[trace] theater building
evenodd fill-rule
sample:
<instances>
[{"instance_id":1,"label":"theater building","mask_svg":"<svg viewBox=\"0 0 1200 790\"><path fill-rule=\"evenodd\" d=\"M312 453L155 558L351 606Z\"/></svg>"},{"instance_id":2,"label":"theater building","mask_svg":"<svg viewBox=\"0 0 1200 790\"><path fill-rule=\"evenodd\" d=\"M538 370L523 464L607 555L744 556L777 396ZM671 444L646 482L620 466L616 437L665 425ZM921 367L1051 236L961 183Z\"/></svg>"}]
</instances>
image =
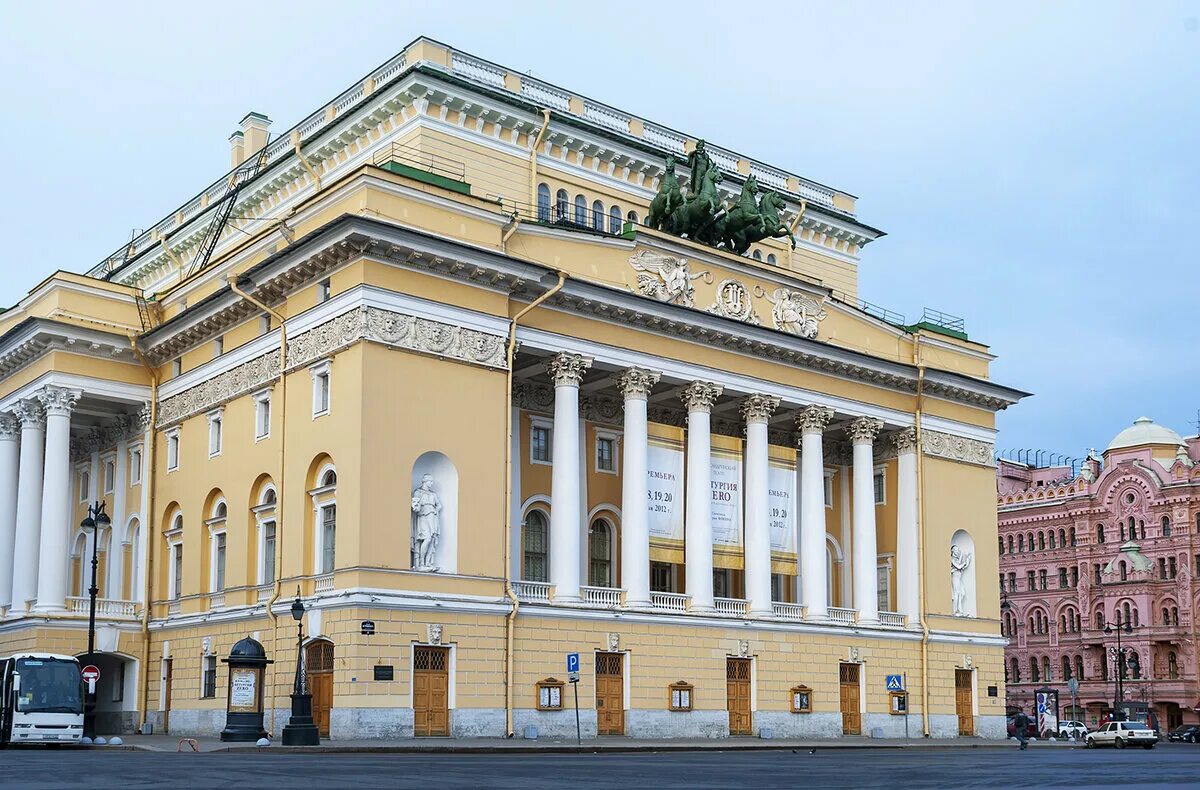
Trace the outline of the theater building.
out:
<instances>
[{"instance_id":1,"label":"theater building","mask_svg":"<svg viewBox=\"0 0 1200 790\"><path fill-rule=\"evenodd\" d=\"M212 735L223 727L229 648L249 634L267 648L267 727L277 735L287 719L296 641L288 609L298 594L306 607L304 656L319 728L329 738L560 735L575 730L564 655L582 654L579 688L583 734L659 737L898 735L996 735L1003 732L1004 678L994 500L994 414L1025 394L989 380L990 353L956 321L931 311L911 321L859 299L857 271L864 248L883 234L858 218L854 196L423 37L282 134L253 112L230 139L232 170L85 273L55 272L0 318L0 653L29 648L84 653L92 534L80 529L89 502L103 501L113 523L98 534L100 708L108 727ZM907 717L886 682L894 674L908 690Z\"/></svg>"},{"instance_id":2,"label":"theater building","mask_svg":"<svg viewBox=\"0 0 1200 790\"><path fill-rule=\"evenodd\" d=\"M1093 727L1116 708L1141 721L1152 711L1163 729L1200 721L1200 682L1197 677L1196 612L1200 597L1195 580L1200 565L1200 436L1185 437L1143 416L1114 437L1102 454L1092 452L1080 465L1038 466L1001 460L998 467L1000 582L1006 604L1002 617L1004 634L1010 639L1005 661L1010 704L1030 710L1035 688L1057 688L1064 716ZM1077 699L1073 701L1067 683L1078 681Z\"/></svg>"}]
</instances>

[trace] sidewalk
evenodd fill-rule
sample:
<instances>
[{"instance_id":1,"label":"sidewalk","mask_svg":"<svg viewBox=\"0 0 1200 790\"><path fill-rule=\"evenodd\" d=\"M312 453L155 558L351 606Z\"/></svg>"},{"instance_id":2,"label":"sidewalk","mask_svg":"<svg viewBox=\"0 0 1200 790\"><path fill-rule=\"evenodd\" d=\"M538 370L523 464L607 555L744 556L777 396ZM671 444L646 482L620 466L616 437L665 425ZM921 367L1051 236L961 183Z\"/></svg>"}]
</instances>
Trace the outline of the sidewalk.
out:
<instances>
[{"instance_id":1,"label":"sidewalk","mask_svg":"<svg viewBox=\"0 0 1200 790\"><path fill-rule=\"evenodd\" d=\"M251 743L226 743L214 738L194 739L197 751L203 753L231 752L320 753L413 753L418 754L441 753L562 753L720 751L839 749L966 749L986 747L1017 747L1014 740L974 738L948 739L876 739L853 737L823 740L800 740L748 738L651 740L611 737L585 740L581 746L573 740L555 739L472 739L426 738L391 741L381 740L345 740L323 741L320 746L282 746L274 742L270 747L258 747ZM94 746L81 748L161 752L192 751L191 745L177 737L158 735L148 736L123 736L121 746ZM1034 748L1072 745L1064 740L1054 743L1039 741L1030 745Z\"/></svg>"}]
</instances>

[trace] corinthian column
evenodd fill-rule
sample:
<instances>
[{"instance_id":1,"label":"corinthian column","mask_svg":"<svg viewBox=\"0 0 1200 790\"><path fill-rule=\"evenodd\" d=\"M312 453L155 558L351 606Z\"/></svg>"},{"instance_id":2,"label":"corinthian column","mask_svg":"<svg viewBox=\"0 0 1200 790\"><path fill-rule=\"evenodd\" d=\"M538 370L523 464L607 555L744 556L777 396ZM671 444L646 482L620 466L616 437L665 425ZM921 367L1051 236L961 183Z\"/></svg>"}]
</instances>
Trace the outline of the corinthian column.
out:
<instances>
[{"instance_id":1,"label":"corinthian column","mask_svg":"<svg viewBox=\"0 0 1200 790\"><path fill-rule=\"evenodd\" d=\"M918 512L916 433L915 428L906 428L893 435L893 441L897 451L897 547L896 552L897 582L897 610L908 617L909 626L918 624L920 617L919 595Z\"/></svg>"},{"instance_id":2,"label":"corinthian column","mask_svg":"<svg viewBox=\"0 0 1200 790\"><path fill-rule=\"evenodd\" d=\"M831 409L818 406L810 406L799 413L796 422L801 435L801 466L800 553L798 562L804 603L807 607L807 617L812 620L825 620L828 614L826 547L824 458L823 453L823 432L834 414Z\"/></svg>"},{"instance_id":3,"label":"corinthian column","mask_svg":"<svg viewBox=\"0 0 1200 790\"><path fill-rule=\"evenodd\" d=\"M626 590L626 601L629 606L650 606L647 492L648 437L647 400L650 390L659 379L658 373L632 367L620 375L617 384L624 397L624 436L622 474L622 534L621 539L622 571L622 585Z\"/></svg>"},{"instance_id":4,"label":"corinthian column","mask_svg":"<svg viewBox=\"0 0 1200 790\"><path fill-rule=\"evenodd\" d=\"M16 522L16 505L18 493L19 444L20 424L16 417L10 414L0 414L0 613L7 609L11 602L13 565Z\"/></svg>"},{"instance_id":5,"label":"corinthian column","mask_svg":"<svg viewBox=\"0 0 1200 790\"><path fill-rule=\"evenodd\" d=\"M554 598L559 601L576 602L580 600L581 524L579 417L579 387L584 373L591 365L591 359L577 354L558 353L548 361L546 367L554 382L555 398L552 444L552 462L550 540L551 580L555 587Z\"/></svg>"},{"instance_id":6,"label":"corinthian column","mask_svg":"<svg viewBox=\"0 0 1200 790\"><path fill-rule=\"evenodd\" d=\"M42 493L40 555L37 585L37 610L43 612L64 610L65 605L68 558L68 541L70 525L70 417L80 393L58 387L47 387L37 396L46 412L45 465Z\"/></svg>"},{"instance_id":7,"label":"corinthian column","mask_svg":"<svg viewBox=\"0 0 1200 790\"><path fill-rule=\"evenodd\" d=\"M712 406L724 389L719 385L696 381L683 390L680 396L688 411L687 430L685 536L685 591L690 597L690 608L697 611L710 611L714 608L712 527L711 522L711 451L710 418Z\"/></svg>"},{"instance_id":8,"label":"corinthian column","mask_svg":"<svg viewBox=\"0 0 1200 790\"><path fill-rule=\"evenodd\" d=\"M12 598L10 612L24 613L37 594L38 557L40 536L45 416L40 404L34 400L26 400L17 404L14 411L21 424L21 439L12 579Z\"/></svg>"},{"instance_id":9,"label":"corinthian column","mask_svg":"<svg viewBox=\"0 0 1200 790\"><path fill-rule=\"evenodd\" d=\"M751 394L742 403L741 410L746 423L745 468L745 538L744 555L746 594L751 614L758 617L772 614L771 587L771 559L768 478L768 421L780 402L778 397Z\"/></svg>"},{"instance_id":10,"label":"corinthian column","mask_svg":"<svg viewBox=\"0 0 1200 790\"><path fill-rule=\"evenodd\" d=\"M878 578L877 573L878 555L875 516L873 442L882 427L882 421L874 418L860 417L851 423L848 430L853 442L853 467L852 482L853 504L853 569L853 581L854 603L860 622L869 623L878 622Z\"/></svg>"}]
</instances>

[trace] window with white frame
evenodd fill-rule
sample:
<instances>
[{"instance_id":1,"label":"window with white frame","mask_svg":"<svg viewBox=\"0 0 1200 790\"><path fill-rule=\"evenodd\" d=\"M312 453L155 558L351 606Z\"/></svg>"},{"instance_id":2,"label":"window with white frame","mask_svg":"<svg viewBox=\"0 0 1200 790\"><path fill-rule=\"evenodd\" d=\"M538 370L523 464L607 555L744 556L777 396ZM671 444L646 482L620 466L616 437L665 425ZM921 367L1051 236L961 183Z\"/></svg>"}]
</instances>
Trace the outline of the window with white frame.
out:
<instances>
[{"instance_id":1,"label":"window with white frame","mask_svg":"<svg viewBox=\"0 0 1200 790\"><path fill-rule=\"evenodd\" d=\"M331 389L331 367L329 359L309 368L312 378L312 412L314 418L328 413L330 409Z\"/></svg>"},{"instance_id":2,"label":"window with white frame","mask_svg":"<svg viewBox=\"0 0 1200 790\"><path fill-rule=\"evenodd\" d=\"M270 584L275 581L276 567L276 533L277 527L276 516L277 496L274 487L268 487L262 492L260 504L253 508L258 527L258 557L257 580L258 585Z\"/></svg>"},{"instance_id":3,"label":"window with white frame","mask_svg":"<svg viewBox=\"0 0 1200 790\"><path fill-rule=\"evenodd\" d=\"M826 469L824 477L824 503L827 508L833 508L833 478L836 471Z\"/></svg>"},{"instance_id":4,"label":"window with white frame","mask_svg":"<svg viewBox=\"0 0 1200 790\"><path fill-rule=\"evenodd\" d=\"M552 442L552 422L541 418L531 418L530 441L530 463L551 464Z\"/></svg>"},{"instance_id":5,"label":"window with white frame","mask_svg":"<svg viewBox=\"0 0 1200 790\"><path fill-rule=\"evenodd\" d=\"M129 448L129 463L128 478L130 486L140 485L142 472L142 462L143 452L141 444Z\"/></svg>"},{"instance_id":6,"label":"window with white frame","mask_svg":"<svg viewBox=\"0 0 1200 790\"><path fill-rule=\"evenodd\" d=\"M256 441L268 438L270 434L271 410L271 394L269 390L264 390L254 395L255 405L255 437Z\"/></svg>"},{"instance_id":7,"label":"window with white frame","mask_svg":"<svg viewBox=\"0 0 1200 790\"><path fill-rule=\"evenodd\" d=\"M884 562L877 565L877 574L878 592L877 605L878 611L890 611L890 600L891 584L890 563Z\"/></svg>"},{"instance_id":8,"label":"window with white frame","mask_svg":"<svg viewBox=\"0 0 1200 790\"><path fill-rule=\"evenodd\" d=\"M336 504L332 503L321 507L320 514L321 558L320 574L333 573L335 566L336 528Z\"/></svg>"},{"instance_id":9,"label":"window with white frame","mask_svg":"<svg viewBox=\"0 0 1200 790\"><path fill-rule=\"evenodd\" d=\"M113 494L115 485L115 459L108 458L102 461L102 469L103 489L105 494Z\"/></svg>"},{"instance_id":10,"label":"window with white frame","mask_svg":"<svg viewBox=\"0 0 1200 790\"><path fill-rule=\"evenodd\" d=\"M203 664L202 671L202 687L201 698L212 698L216 696L217 682L217 660L215 655L205 655L202 660Z\"/></svg>"},{"instance_id":11,"label":"window with white frame","mask_svg":"<svg viewBox=\"0 0 1200 790\"><path fill-rule=\"evenodd\" d=\"M318 482L318 488L311 492L315 511L316 560L317 564L316 572L323 575L333 573L335 568L336 532L336 492L337 476L334 468L328 468L322 472Z\"/></svg>"},{"instance_id":12,"label":"window with white frame","mask_svg":"<svg viewBox=\"0 0 1200 790\"><path fill-rule=\"evenodd\" d=\"M595 464L597 472L617 474L617 456L618 438L616 434L605 432L597 431L595 449L596 457Z\"/></svg>"},{"instance_id":13,"label":"window with white frame","mask_svg":"<svg viewBox=\"0 0 1200 790\"><path fill-rule=\"evenodd\" d=\"M78 470L77 476L78 484L78 494L80 502L88 502L90 499L90 472L87 467L83 467Z\"/></svg>"},{"instance_id":14,"label":"window with white frame","mask_svg":"<svg viewBox=\"0 0 1200 790\"><path fill-rule=\"evenodd\" d=\"M521 578L528 581L541 582L548 581L547 561L548 557L548 521L545 514L539 510L531 510L527 515L522 526L522 549L523 557Z\"/></svg>"},{"instance_id":15,"label":"window with white frame","mask_svg":"<svg viewBox=\"0 0 1200 790\"><path fill-rule=\"evenodd\" d=\"M171 577L170 582L171 600L180 600L182 589L183 561L183 543L174 543L171 547Z\"/></svg>"},{"instance_id":16,"label":"window with white frame","mask_svg":"<svg viewBox=\"0 0 1200 790\"><path fill-rule=\"evenodd\" d=\"M180 445L180 428L175 428L170 430L166 434L166 453L167 471L173 471L177 469L179 465Z\"/></svg>"},{"instance_id":17,"label":"window with white frame","mask_svg":"<svg viewBox=\"0 0 1200 790\"><path fill-rule=\"evenodd\" d=\"M218 409L208 414L209 440L209 457L220 455L222 447L222 410Z\"/></svg>"},{"instance_id":18,"label":"window with white frame","mask_svg":"<svg viewBox=\"0 0 1200 790\"><path fill-rule=\"evenodd\" d=\"M213 591L218 592L224 591L226 582L226 570L227 536L224 531L214 534L214 558Z\"/></svg>"},{"instance_id":19,"label":"window with white frame","mask_svg":"<svg viewBox=\"0 0 1200 790\"><path fill-rule=\"evenodd\" d=\"M874 501L877 506L886 504L886 480L885 467L880 466L875 468L873 478L873 487Z\"/></svg>"}]
</instances>

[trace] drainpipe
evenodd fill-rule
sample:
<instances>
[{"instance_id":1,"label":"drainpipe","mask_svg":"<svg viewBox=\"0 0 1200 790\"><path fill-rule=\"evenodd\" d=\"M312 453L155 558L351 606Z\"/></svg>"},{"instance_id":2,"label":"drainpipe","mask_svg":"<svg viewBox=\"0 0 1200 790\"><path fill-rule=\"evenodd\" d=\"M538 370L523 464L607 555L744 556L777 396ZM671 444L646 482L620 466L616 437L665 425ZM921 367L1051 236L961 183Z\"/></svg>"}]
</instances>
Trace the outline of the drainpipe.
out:
<instances>
[{"instance_id":1,"label":"drainpipe","mask_svg":"<svg viewBox=\"0 0 1200 790\"><path fill-rule=\"evenodd\" d=\"M921 338L919 331L914 337L914 362L918 369L915 415L915 448L917 456L916 472L917 480L918 542L918 556L922 565L925 560L925 500L923 493L924 464L922 418L923 406L923 387L925 375L925 367L920 352ZM919 588L920 622L922 631L921 652L922 698L922 724L923 736L927 738L931 736L929 721L929 683L928 660L929 636L930 631L927 618L927 574L922 567Z\"/></svg>"},{"instance_id":2,"label":"drainpipe","mask_svg":"<svg viewBox=\"0 0 1200 790\"><path fill-rule=\"evenodd\" d=\"M302 154L300 142L298 135L292 137L292 149L303 167L314 180L317 193L322 189L322 182L320 176L306 157Z\"/></svg>"},{"instance_id":3,"label":"drainpipe","mask_svg":"<svg viewBox=\"0 0 1200 790\"><path fill-rule=\"evenodd\" d=\"M548 128L551 118L551 111L548 109L542 109L543 123L530 151L530 176L529 205L536 209L537 171L537 157L538 151L541 146Z\"/></svg>"},{"instance_id":4,"label":"drainpipe","mask_svg":"<svg viewBox=\"0 0 1200 790\"><path fill-rule=\"evenodd\" d=\"M228 277L227 281L232 291L242 298L278 321L280 330L280 365L279 380L280 394L279 423L280 427L279 446L279 473L276 488L277 497L276 520L276 569L273 595L267 604L266 613L271 623L272 645L272 655L278 652L278 619L272 608L281 596L282 586L283 550L285 531L281 528L285 501L284 493L286 432L286 390L287 344L286 319L278 312L240 288L235 277ZM280 661L271 665L271 706L268 731L273 737L275 729L275 705L277 667ZM248 286L250 282L247 277L244 281Z\"/></svg>"},{"instance_id":5,"label":"drainpipe","mask_svg":"<svg viewBox=\"0 0 1200 790\"><path fill-rule=\"evenodd\" d=\"M155 369L145 358L138 346L136 336L132 333L127 333L131 349L150 377L151 384L149 426L150 436L146 449L148 474L144 475L144 483L148 486L147 509L142 515L144 526L143 533L147 547L145 568L146 578L141 624L143 642L142 675L139 693L139 700L142 717L141 728L143 732L148 721L150 660L151 646L149 623L153 588L155 533L154 526L156 477L155 472L157 408L159 378ZM136 580L132 580L131 589Z\"/></svg>"},{"instance_id":6,"label":"drainpipe","mask_svg":"<svg viewBox=\"0 0 1200 790\"><path fill-rule=\"evenodd\" d=\"M796 216L789 226L789 232L794 239L795 232L803 218L806 211L807 205L806 200L801 199L800 204L800 208ZM795 272L794 261L794 254L795 250L793 245L789 245L789 269Z\"/></svg>"},{"instance_id":7,"label":"drainpipe","mask_svg":"<svg viewBox=\"0 0 1200 790\"><path fill-rule=\"evenodd\" d=\"M505 593L511 604L511 609L506 618L506 640L505 661L506 671L505 694L506 718L506 737L513 737L513 688L515 621L519 608L519 600L514 591L511 569L512 509L512 466L513 462L511 448L513 432L512 407L513 369L516 346L516 332L519 321L562 288L568 275L560 269L557 273L558 282L511 318L506 344L505 439L504 451L506 488L503 506L504 520L504 563ZM550 113L546 110L547 124Z\"/></svg>"}]
</instances>

